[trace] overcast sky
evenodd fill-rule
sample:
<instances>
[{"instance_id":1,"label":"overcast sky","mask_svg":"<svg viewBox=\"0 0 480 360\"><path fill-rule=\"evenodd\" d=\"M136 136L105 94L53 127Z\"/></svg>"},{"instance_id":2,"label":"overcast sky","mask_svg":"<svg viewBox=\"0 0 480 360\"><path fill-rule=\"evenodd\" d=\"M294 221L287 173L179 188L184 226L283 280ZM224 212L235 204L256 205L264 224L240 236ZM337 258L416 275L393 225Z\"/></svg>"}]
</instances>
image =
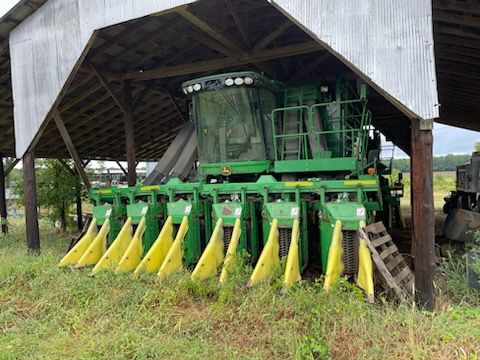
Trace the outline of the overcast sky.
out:
<instances>
[{"instance_id":1,"label":"overcast sky","mask_svg":"<svg viewBox=\"0 0 480 360\"><path fill-rule=\"evenodd\" d=\"M453 153L455 154L472 153L475 142L480 142L480 133L472 131L464 130L451 127L441 124L436 124L434 131L434 155L444 155ZM19 0L0 0L0 17L4 15L8 10L16 4ZM395 156L405 156L401 151L397 151Z\"/></svg>"},{"instance_id":2,"label":"overcast sky","mask_svg":"<svg viewBox=\"0 0 480 360\"><path fill-rule=\"evenodd\" d=\"M0 17L2 16L9 10L17 3L20 2L17 0L0 0Z\"/></svg>"}]
</instances>

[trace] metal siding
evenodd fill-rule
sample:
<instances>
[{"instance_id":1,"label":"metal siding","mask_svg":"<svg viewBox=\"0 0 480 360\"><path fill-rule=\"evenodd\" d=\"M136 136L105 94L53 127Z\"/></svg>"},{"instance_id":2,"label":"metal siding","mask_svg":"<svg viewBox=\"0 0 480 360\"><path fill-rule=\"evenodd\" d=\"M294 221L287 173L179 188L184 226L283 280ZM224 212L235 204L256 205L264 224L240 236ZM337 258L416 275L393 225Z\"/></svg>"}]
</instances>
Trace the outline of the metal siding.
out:
<instances>
[{"instance_id":1,"label":"metal siding","mask_svg":"<svg viewBox=\"0 0 480 360\"><path fill-rule=\"evenodd\" d=\"M375 85L380 92L384 92L395 99L407 114L425 119L439 118L437 86L435 66L431 0L343 0L339 1L323 0L272 0L271 2L319 41L365 78Z\"/></svg>"},{"instance_id":2,"label":"metal siding","mask_svg":"<svg viewBox=\"0 0 480 360\"><path fill-rule=\"evenodd\" d=\"M10 42L16 147L16 157L23 157L46 119L70 75L86 47L94 31L109 26L128 21L190 3L196 0L50 0L23 22L11 33Z\"/></svg>"}]
</instances>

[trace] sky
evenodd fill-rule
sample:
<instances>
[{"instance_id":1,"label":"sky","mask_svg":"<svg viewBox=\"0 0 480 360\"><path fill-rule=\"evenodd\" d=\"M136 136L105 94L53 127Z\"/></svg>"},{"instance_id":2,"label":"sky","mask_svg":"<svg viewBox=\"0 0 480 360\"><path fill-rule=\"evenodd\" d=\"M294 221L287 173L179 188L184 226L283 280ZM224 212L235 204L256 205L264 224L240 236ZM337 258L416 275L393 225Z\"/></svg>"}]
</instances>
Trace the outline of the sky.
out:
<instances>
[{"instance_id":1,"label":"sky","mask_svg":"<svg viewBox=\"0 0 480 360\"><path fill-rule=\"evenodd\" d=\"M441 124L435 124L435 127L433 131L434 137L434 142L433 151L435 156L438 156L450 154L468 154L472 152L475 143L480 141L480 133L478 132L465 130ZM9 10L17 3L20 2L17 0L0 0L0 17L4 15ZM400 150L396 150L395 157L406 157L406 155Z\"/></svg>"},{"instance_id":2,"label":"sky","mask_svg":"<svg viewBox=\"0 0 480 360\"><path fill-rule=\"evenodd\" d=\"M472 131L449 126L443 124L435 123L433 131L433 150L434 156L442 156L450 154L469 154L473 152L475 143L480 141L480 132ZM399 149L395 149L395 158L409 157Z\"/></svg>"},{"instance_id":3,"label":"sky","mask_svg":"<svg viewBox=\"0 0 480 360\"><path fill-rule=\"evenodd\" d=\"M0 0L0 17L4 15L9 10L17 3L20 2L17 0Z\"/></svg>"}]
</instances>

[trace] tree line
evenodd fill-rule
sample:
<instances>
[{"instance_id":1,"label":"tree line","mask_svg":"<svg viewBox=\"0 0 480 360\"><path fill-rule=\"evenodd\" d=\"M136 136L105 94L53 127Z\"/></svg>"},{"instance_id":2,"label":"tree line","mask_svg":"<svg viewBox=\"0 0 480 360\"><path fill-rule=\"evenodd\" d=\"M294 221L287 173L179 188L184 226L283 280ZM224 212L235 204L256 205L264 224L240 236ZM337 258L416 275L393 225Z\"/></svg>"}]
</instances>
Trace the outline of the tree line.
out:
<instances>
[{"instance_id":1,"label":"tree line","mask_svg":"<svg viewBox=\"0 0 480 360\"><path fill-rule=\"evenodd\" d=\"M471 159L471 155L464 154L460 155L454 155L450 154L445 156L435 156L433 159L433 171L455 171L458 165L462 165L466 163ZM401 172L410 172L410 158L401 158L399 159L393 159L392 168L397 170Z\"/></svg>"}]
</instances>

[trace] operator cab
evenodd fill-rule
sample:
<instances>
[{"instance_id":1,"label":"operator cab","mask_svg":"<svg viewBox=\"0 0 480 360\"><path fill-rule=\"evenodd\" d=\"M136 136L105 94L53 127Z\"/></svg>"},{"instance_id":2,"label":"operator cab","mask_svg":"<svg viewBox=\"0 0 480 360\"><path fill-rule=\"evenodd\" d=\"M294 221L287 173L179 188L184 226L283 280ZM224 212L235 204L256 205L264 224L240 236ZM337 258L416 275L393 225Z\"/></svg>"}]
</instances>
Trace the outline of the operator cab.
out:
<instances>
[{"instance_id":1,"label":"operator cab","mask_svg":"<svg viewBox=\"0 0 480 360\"><path fill-rule=\"evenodd\" d=\"M251 72L239 72L196 79L183 84L183 93L192 96L192 103L191 114L195 122L198 142L198 155L201 166L211 164L227 164L247 162L252 162L263 165L262 171L266 170L270 165L273 158L272 121L271 116L272 112L277 106L275 93L278 92L278 85L274 82L257 73Z\"/></svg>"}]
</instances>

